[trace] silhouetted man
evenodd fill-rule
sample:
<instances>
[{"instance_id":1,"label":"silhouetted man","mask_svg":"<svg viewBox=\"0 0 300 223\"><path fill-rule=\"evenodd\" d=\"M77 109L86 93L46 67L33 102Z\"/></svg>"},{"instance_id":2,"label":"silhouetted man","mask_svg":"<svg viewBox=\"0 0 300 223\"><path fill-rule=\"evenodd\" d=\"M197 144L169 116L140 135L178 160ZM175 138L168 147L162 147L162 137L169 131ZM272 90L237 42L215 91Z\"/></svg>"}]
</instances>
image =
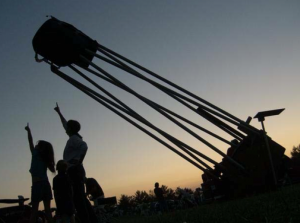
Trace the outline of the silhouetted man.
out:
<instances>
[{"instance_id":1,"label":"silhouetted man","mask_svg":"<svg viewBox=\"0 0 300 223\"><path fill-rule=\"evenodd\" d=\"M61 120L63 126L69 138L65 147L63 155L63 160L67 162L68 166L67 174L70 178L72 184L74 196L74 204L79 218L81 222L88 223L92 223L97 222L97 218L93 210L91 205L86 196L85 191L85 187L84 183L85 177L85 170L83 166L83 161L89 146L85 143L82 139L78 132L79 132L81 127L79 122L74 120L69 120L68 123L60 111L58 104L56 102L56 106L54 109L58 114Z\"/></svg>"},{"instance_id":2,"label":"silhouetted man","mask_svg":"<svg viewBox=\"0 0 300 223\"><path fill-rule=\"evenodd\" d=\"M154 194L155 193L157 200L160 206L160 210L162 211L166 211L167 209L167 205L165 199L163 195L164 193L162 189L162 188L159 187L159 183L157 181L155 184Z\"/></svg>"}]
</instances>

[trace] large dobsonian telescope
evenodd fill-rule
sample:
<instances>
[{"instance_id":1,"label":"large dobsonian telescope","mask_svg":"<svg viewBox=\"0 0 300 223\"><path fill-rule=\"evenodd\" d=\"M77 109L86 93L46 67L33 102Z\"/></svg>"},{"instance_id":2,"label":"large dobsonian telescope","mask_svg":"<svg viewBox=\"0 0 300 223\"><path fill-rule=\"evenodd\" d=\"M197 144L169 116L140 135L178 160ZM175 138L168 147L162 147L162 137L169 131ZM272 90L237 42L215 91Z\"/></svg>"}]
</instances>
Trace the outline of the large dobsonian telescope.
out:
<instances>
[{"instance_id":1,"label":"large dobsonian telescope","mask_svg":"<svg viewBox=\"0 0 300 223\"><path fill-rule=\"evenodd\" d=\"M33 38L33 47L36 54L36 62L44 62L50 65L52 72L130 123L202 171L203 187L204 195L207 199L218 196L237 197L257 192L268 190L284 182L291 168L289 164L290 159L284 155L285 149L266 135L264 129L260 130L250 125L251 117L244 121L238 118L159 75L151 71L102 45L71 25L52 17L42 25ZM91 78L91 75L100 78L117 87L133 95L140 100L198 140L212 150L223 157L222 162L217 162L186 143L176 138L150 122L101 86ZM143 96L115 77L101 66L96 64L98 60L113 66L146 82L158 89L225 132L231 139L225 139L183 116ZM228 149L225 153L190 129L191 126L228 145ZM64 73L63 69L70 69L92 86L87 86Z\"/></svg>"}]
</instances>

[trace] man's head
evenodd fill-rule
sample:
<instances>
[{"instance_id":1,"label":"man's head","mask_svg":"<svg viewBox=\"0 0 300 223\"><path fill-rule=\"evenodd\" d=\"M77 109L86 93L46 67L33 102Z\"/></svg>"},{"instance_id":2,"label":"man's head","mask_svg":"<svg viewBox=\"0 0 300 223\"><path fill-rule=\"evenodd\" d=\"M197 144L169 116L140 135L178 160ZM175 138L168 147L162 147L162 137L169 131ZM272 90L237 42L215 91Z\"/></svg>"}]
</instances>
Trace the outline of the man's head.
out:
<instances>
[{"instance_id":1,"label":"man's head","mask_svg":"<svg viewBox=\"0 0 300 223\"><path fill-rule=\"evenodd\" d=\"M67 128L66 133L70 136L77 134L78 134L79 130L80 132L81 127L79 122L75 120L69 120L67 123Z\"/></svg>"},{"instance_id":2,"label":"man's head","mask_svg":"<svg viewBox=\"0 0 300 223\"><path fill-rule=\"evenodd\" d=\"M68 166L67 162L63 160L60 160L57 162L56 169L58 172L66 172Z\"/></svg>"},{"instance_id":3,"label":"man's head","mask_svg":"<svg viewBox=\"0 0 300 223\"><path fill-rule=\"evenodd\" d=\"M155 184L155 188L158 188L159 187L159 183L157 181Z\"/></svg>"}]
</instances>

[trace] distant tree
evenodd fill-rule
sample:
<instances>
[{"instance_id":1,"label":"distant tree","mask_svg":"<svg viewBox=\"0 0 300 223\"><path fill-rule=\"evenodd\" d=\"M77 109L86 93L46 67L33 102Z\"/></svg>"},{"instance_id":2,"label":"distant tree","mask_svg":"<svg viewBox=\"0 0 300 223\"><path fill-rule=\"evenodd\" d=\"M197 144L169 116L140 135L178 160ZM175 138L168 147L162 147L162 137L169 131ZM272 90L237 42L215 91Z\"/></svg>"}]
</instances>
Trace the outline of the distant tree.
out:
<instances>
[{"instance_id":1,"label":"distant tree","mask_svg":"<svg viewBox=\"0 0 300 223\"><path fill-rule=\"evenodd\" d=\"M161 187L163 191L164 195L167 199L175 199L175 192L172 188L168 188L168 186L164 185L161 186Z\"/></svg>"},{"instance_id":2,"label":"distant tree","mask_svg":"<svg viewBox=\"0 0 300 223\"><path fill-rule=\"evenodd\" d=\"M134 200L136 204L141 204L145 203L150 202L150 198L147 192L145 191L138 191L140 190L136 191L135 195L134 196Z\"/></svg>"},{"instance_id":3,"label":"distant tree","mask_svg":"<svg viewBox=\"0 0 300 223\"><path fill-rule=\"evenodd\" d=\"M179 198L179 200L183 198L181 197L185 197L188 196L188 197L193 194L194 194L194 191L193 190L189 188L185 188L183 189L179 187L177 187L175 191L175 193L178 200Z\"/></svg>"},{"instance_id":4,"label":"distant tree","mask_svg":"<svg viewBox=\"0 0 300 223\"><path fill-rule=\"evenodd\" d=\"M119 203L121 209L126 210L134 206L134 200L133 196L129 196L122 194L120 198Z\"/></svg>"},{"instance_id":5,"label":"distant tree","mask_svg":"<svg viewBox=\"0 0 300 223\"><path fill-rule=\"evenodd\" d=\"M184 192L189 194L193 194L195 192L193 190L189 188L185 188L183 189L179 187L177 187L175 191L176 194L179 195L182 193L183 190Z\"/></svg>"},{"instance_id":6,"label":"distant tree","mask_svg":"<svg viewBox=\"0 0 300 223\"><path fill-rule=\"evenodd\" d=\"M167 192L168 188L168 186L164 185L162 185L161 188L164 194Z\"/></svg>"},{"instance_id":7,"label":"distant tree","mask_svg":"<svg viewBox=\"0 0 300 223\"><path fill-rule=\"evenodd\" d=\"M175 193L178 197L181 193L182 188L178 187L177 187L175 191Z\"/></svg>"},{"instance_id":8,"label":"distant tree","mask_svg":"<svg viewBox=\"0 0 300 223\"><path fill-rule=\"evenodd\" d=\"M184 192L185 191L190 194L193 194L195 192L190 188L184 188Z\"/></svg>"},{"instance_id":9,"label":"distant tree","mask_svg":"<svg viewBox=\"0 0 300 223\"><path fill-rule=\"evenodd\" d=\"M291 152L292 159L293 158L295 158L300 159L300 143L298 146L294 146Z\"/></svg>"},{"instance_id":10,"label":"distant tree","mask_svg":"<svg viewBox=\"0 0 300 223\"><path fill-rule=\"evenodd\" d=\"M291 156L292 156L291 158L293 162L294 163L300 165L300 143L298 146L294 146L291 152Z\"/></svg>"},{"instance_id":11,"label":"distant tree","mask_svg":"<svg viewBox=\"0 0 300 223\"><path fill-rule=\"evenodd\" d=\"M149 190L148 196L149 195L150 202L152 202L156 201L156 197L154 191L155 190Z\"/></svg>"}]
</instances>

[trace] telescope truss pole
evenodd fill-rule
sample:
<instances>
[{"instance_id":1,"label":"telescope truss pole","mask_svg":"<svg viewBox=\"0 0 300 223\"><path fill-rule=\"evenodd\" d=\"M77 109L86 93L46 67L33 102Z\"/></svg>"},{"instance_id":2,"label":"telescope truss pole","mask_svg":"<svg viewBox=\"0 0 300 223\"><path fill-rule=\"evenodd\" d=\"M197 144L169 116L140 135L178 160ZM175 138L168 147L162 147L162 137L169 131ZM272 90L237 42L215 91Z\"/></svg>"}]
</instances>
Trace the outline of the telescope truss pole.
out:
<instances>
[{"instance_id":1,"label":"telescope truss pole","mask_svg":"<svg viewBox=\"0 0 300 223\"><path fill-rule=\"evenodd\" d=\"M202 161L197 157L190 152L187 148L192 149L192 148L159 129L155 127L143 118L128 107L130 111L118 105L89 88L77 81L60 71L55 67L51 67L52 72L56 74L69 83L75 87L82 91L89 96L109 109L123 118L127 121L135 126L168 148L201 170L206 173L213 177L215 180L219 178L207 170L212 170L212 168ZM172 142L185 152L195 159L207 168L207 169L204 168L197 163L178 151L173 147L150 132L130 119L126 116L111 106L112 105L122 111L134 118L140 121L144 124L155 129L162 135L170 141ZM196 150L197 155L201 156L224 170L224 167L218 163L202 154Z\"/></svg>"},{"instance_id":2,"label":"telescope truss pole","mask_svg":"<svg viewBox=\"0 0 300 223\"><path fill-rule=\"evenodd\" d=\"M170 81L155 73L136 63L121 55L102 45L98 43L98 50L107 56L115 61L119 61L123 65L128 66L123 63L116 58L119 58L126 62L156 78L183 92L188 95L192 97L209 106L217 111L224 114L234 120L238 122L238 124L237 125L245 128L254 133L258 134L258 130L252 126L229 113L222 109L212 104L196 95L181 87ZM213 111L209 109L208 109L211 113Z\"/></svg>"},{"instance_id":3,"label":"telescope truss pole","mask_svg":"<svg viewBox=\"0 0 300 223\"><path fill-rule=\"evenodd\" d=\"M198 135L173 118L165 112L155 106L157 104L145 98L134 91L121 82L98 66L92 62L91 62L82 56L80 56L82 60L86 63L87 63L110 79L114 82L116 82L116 86L117 86L134 95L154 109L179 126L192 135L200 141L219 154L228 160L233 164L243 170L244 170L244 167L233 159L218 149ZM197 110L192 107L188 105L189 107L197 112ZM132 70L133 74L137 71ZM166 88L169 92L169 89L163 86L163 88ZM158 83L154 82L155 85L158 85ZM172 97L174 95L170 94L171 98ZM196 104L200 106L198 103ZM95 74L94 71L93 74ZM169 94L168 92L166 93Z\"/></svg>"},{"instance_id":4,"label":"telescope truss pole","mask_svg":"<svg viewBox=\"0 0 300 223\"><path fill-rule=\"evenodd\" d=\"M160 109L170 114L183 121L200 130L214 137L227 144L235 147L236 145L212 132L202 127L187 119L166 108L152 101L155 105L156 106ZM89 68L82 68L85 70L103 79L104 79L112 84L113 84L118 87L121 87L109 79L105 77L102 76L93 70ZM124 88L121 89L125 90ZM72 66L71 68L73 69Z\"/></svg>"},{"instance_id":5,"label":"telescope truss pole","mask_svg":"<svg viewBox=\"0 0 300 223\"><path fill-rule=\"evenodd\" d=\"M92 84L97 88L112 98L120 104L131 112L135 114L135 116L139 117L144 123L145 125L147 121L147 124L150 128L150 126L156 130L157 131L162 131L160 130L149 122L139 115L133 110L131 109L126 105L104 89L89 78L77 69L72 66L69 67L76 72L82 77L88 81ZM182 142L177 140L176 138L172 137L173 138L172 140L180 143L191 150L198 155L202 157L216 165L219 164L214 161L201 153L198 151L190 147ZM164 135L168 134L167 133L163 132ZM151 101L147 99L147 100L151 102L152 104L152 101ZM145 99L146 100L146 98L142 97ZM124 86L126 86L125 84ZM169 135L168 137L170 137Z\"/></svg>"}]
</instances>

